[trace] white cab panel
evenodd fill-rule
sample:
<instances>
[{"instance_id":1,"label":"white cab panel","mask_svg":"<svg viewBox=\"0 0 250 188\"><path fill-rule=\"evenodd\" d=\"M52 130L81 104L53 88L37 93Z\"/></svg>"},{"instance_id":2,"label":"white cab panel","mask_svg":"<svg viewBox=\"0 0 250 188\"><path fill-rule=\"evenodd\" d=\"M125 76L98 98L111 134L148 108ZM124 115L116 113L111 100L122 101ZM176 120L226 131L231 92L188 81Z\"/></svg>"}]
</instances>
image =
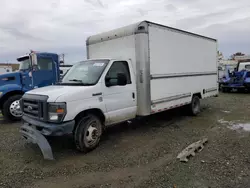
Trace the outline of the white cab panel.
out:
<instances>
[{"instance_id":1,"label":"white cab panel","mask_svg":"<svg viewBox=\"0 0 250 188\"><path fill-rule=\"evenodd\" d=\"M123 62L127 64L130 71L129 73L131 82L129 84L122 86L117 85L113 86L106 86L105 82L105 78L109 75L110 71L113 67L114 64L121 61L118 61L114 60L114 61L110 63L103 74L102 79L101 77L102 86L102 90L103 102L105 103L106 109L106 119L107 117L106 125L114 124L117 123L135 118L136 114L137 107L136 94L136 87L134 75L132 71L131 61L122 61Z\"/></svg>"}]
</instances>

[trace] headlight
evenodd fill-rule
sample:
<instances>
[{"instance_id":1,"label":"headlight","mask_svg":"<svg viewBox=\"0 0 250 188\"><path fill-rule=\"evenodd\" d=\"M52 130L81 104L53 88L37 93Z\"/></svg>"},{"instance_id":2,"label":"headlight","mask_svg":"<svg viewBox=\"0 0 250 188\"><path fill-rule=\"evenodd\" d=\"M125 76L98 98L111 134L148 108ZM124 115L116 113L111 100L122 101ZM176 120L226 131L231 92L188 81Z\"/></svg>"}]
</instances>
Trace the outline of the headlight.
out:
<instances>
[{"instance_id":1,"label":"headlight","mask_svg":"<svg viewBox=\"0 0 250 188\"><path fill-rule=\"evenodd\" d=\"M3 92L0 92L0 98L2 96Z\"/></svg>"},{"instance_id":2,"label":"headlight","mask_svg":"<svg viewBox=\"0 0 250 188\"><path fill-rule=\"evenodd\" d=\"M61 122L66 114L66 103L49 103L48 106L48 115L49 121L56 122Z\"/></svg>"}]
</instances>

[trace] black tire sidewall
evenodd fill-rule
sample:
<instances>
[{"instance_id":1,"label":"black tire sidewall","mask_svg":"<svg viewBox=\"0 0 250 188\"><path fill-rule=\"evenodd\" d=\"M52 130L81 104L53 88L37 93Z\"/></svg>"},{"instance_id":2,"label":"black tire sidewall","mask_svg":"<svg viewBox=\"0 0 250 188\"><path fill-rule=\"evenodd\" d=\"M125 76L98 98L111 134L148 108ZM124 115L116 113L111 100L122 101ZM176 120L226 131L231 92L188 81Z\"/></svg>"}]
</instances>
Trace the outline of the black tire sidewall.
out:
<instances>
[{"instance_id":1,"label":"black tire sidewall","mask_svg":"<svg viewBox=\"0 0 250 188\"><path fill-rule=\"evenodd\" d=\"M201 110L200 99L198 96L193 96L190 106L190 110L191 114L195 116L199 114ZM198 106L199 110L197 111L194 110L194 104L196 100L198 102Z\"/></svg>"},{"instance_id":2,"label":"black tire sidewall","mask_svg":"<svg viewBox=\"0 0 250 188\"><path fill-rule=\"evenodd\" d=\"M102 127L100 119L97 116L93 115L88 115L84 117L78 122L77 123L76 128L74 132L74 138L76 149L81 152L86 153L96 148L99 144L102 134L102 128L101 131L101 135L100 135L96 144L90 147L86 146L83 140L83 136L85 135L86 129L87 126L90 121L95 120L99 122L100 123L100 127L101 125Z\"/></svg>"},{"instance_id":3,"label":"black tire sidewall","mask_svg":"<svg viewBox=\"0 0 250 188\"><path fill-rule=\"evenodd\" d=\"M21 99L22 95L14 95L10 97L4 102L3 106L2 113L5 119L10 120L20 120L21 118L22 117L17 117L13 116L10 112L10 106L14 101L19 100Z\"/></svg>"}]
</instances>

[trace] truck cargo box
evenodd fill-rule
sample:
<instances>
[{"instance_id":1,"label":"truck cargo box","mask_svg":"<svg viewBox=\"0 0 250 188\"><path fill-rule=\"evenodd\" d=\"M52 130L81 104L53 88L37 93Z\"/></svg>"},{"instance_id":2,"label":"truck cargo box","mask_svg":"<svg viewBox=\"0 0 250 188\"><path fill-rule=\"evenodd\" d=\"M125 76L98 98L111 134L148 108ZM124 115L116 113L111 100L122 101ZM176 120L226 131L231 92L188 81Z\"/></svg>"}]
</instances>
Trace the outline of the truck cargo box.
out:
<instances>
[{"instance_id":1,"label":"truck cargo box","mask_svg":"<svg viewBox=\"0 0 250 188\"><path fill-rule=\"evenodd\" d=\"M87 55L88 59L97 58L129 59L132 61L136 76L137 90L137 100L138 106L137 115L143 116L190 103L193 95L197 94L200 98L204 98L217 95L218 94L217 51L217 40L211 38L192 33L169 27L146 21L145 21L90 37L87 39Z\"/></svg>"}]
</instances>

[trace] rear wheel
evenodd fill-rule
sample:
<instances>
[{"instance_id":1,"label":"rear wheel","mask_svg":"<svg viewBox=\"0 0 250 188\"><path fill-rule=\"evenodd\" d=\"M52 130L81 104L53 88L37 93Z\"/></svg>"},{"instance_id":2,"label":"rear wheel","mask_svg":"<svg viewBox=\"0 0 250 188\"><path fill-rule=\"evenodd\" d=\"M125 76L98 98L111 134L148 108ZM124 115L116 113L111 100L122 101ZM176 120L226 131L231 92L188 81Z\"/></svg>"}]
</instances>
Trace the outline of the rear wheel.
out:
<instances>
[{"instance_id":1,"label":"rear wheel","mask_svg":"<svg viewBox=\"0 0 250 188\"><path fill-rule=\"evenodd\" d=\"M189 111L191 115L195 116L199 114L201 110L200 99L198 96L193 96L192 100L189 106Z\"/></svg>"},{"instance_id":2,"label":"rear wheel","mask_svg":"<svg viewBox=\"0 0 250 188\"><path fill-rule=\"evenodd\" d=\"M19 100L21 99L22 95L15 95L10 97L4 102L2 112L3 115L6 120L20 120L22 116L22 109L21 111Z\"/></svg>"},{"instance_id":3,"label":"rear wheel","mask_svg":"<svg viewBox=\"0 0 250 188\"><path fill-rule=\"evenodd\" d=\"M222 87L222 92L229 92L229 89L225 87Z\"/></svg>"},{"instance_id":4,"label":"rear wheel","mask_svg":"<svg viewBox=\"0 0 250 188\"><path fill-rule=\"evenodd\" d=\"M97 116L93 115L88 115L84 117L77 123L76 129L74 133L74 137L76 148L80 151L86 153L96 148L99 144L102 133L102 124L100 120Z\"/></svg>"}]
</instances>

